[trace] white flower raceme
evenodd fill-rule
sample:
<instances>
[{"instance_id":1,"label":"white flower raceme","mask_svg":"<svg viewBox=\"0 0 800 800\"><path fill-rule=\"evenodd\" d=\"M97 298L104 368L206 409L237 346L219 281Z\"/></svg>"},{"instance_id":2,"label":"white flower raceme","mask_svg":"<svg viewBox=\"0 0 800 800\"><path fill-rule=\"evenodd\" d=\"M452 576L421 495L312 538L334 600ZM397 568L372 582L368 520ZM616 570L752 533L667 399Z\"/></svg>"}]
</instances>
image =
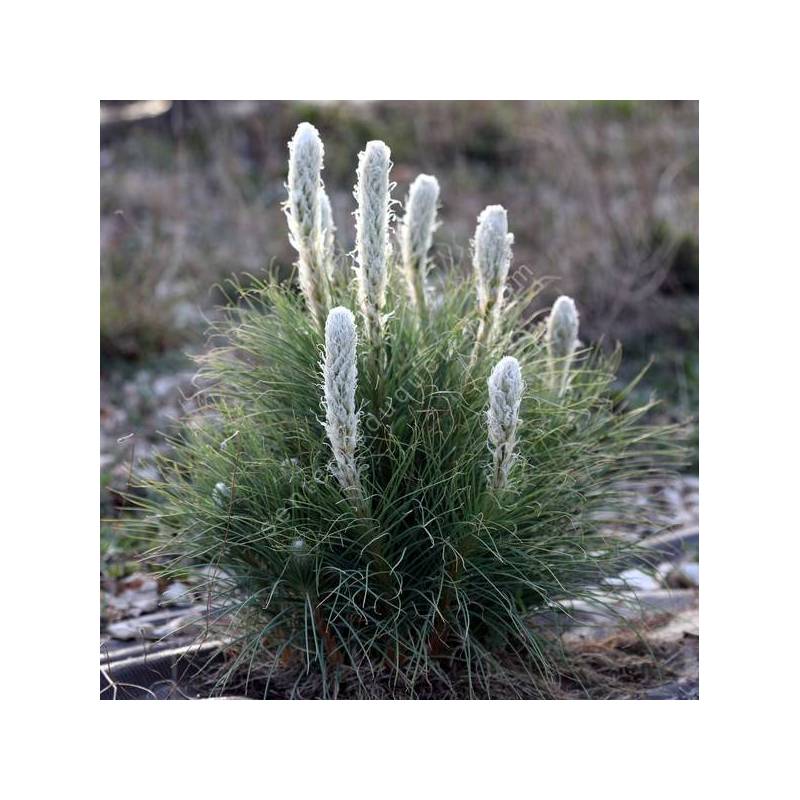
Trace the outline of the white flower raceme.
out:
<instances>
[{"instance_id":1,"label":"white flower raceme","mask_svg":"<svg viewBox=\"0 0 800 800\"><path fill-rule=\"evenodd\" d=\"M507 212L501 205L487 206L479 216L473 246L473 265L477 290L480 324L476 344L476 349L490 340L495 323L502 309L504 290L512 256L511 249L514 239L513 235L508 232Z\"/></svg>"},{"instance_id":2,"label":"white flower raceme","mask_svg":"<svg viewBox=\"0 0 800 800\"><path fill-rule=\"evenodd\" d=\"M326 274L331 285L336 284L341 276L335 260L335 235L336 229L333 219L332 209L329 198L324 188L321 188L319 193L322 240L322 258Z\"/></svg>"},{"instance_id":3,"label":"white flower raceme","mask_svg":"<svg viewBox=\"0 0 800 800\"><path fill-rule=\"evenodd\" d=\"M354 193L357 201L356 222L356 253L359 302L366 322L367 337L374 351L382 348L383 318L388 270L390 206L391 208L389 173L392 165L388 146L380 141L370 141L359 155L357 174L358 178Z\"/></svg>"},{"instance_id":4,"label":"white flower raceme","mask_svg":"<svg viewBox=\"0 0 800 800\"><path fill-rule=\"evenodd\" d=\"M546 338L549 360L549 366L552 386L562 395L566 388L569 376L569 372L575 350L578 344L579 317L574 301L569 297L562 295L557 299L552 308L547 324Z\"/></svg>"},{"instance_id":5,"label":"white flower raceme","mask_svg":"<svg viewBox=\"0 0 800 800\"><path fill-rule=\"evenodd\" d=\"M324 400L326 415L325 427L334 458L332 469L340 484L347 494L354 499L360 497L360 482L356 459L356 448L358 437L358 414L355 404L355 396L357 377L356 355L357 337L354 315L345 307L336 307L329 312L325 327L325 350L323 366L324 390Z\"/></svg>"},{"instance_id":6,"label":"white flower raceme","mask_svg":"<svg viewBox=\"0 0 800 800\"><path fill-rule=\"evenodd\" d=\"M500 360L493 370L488 380L489 406L487 417L489 446L493 453L493 468L491 478L491 486L496 489L503 489L507 483L509 470L514 460L514 450L519 419L519 409L524 385L522 380L519 362L514 357L506 356Z\"/></svg>"},{"instance_id":7,"label":"white flower raceme","mask_svg":"<svg viewBox=\"0 0 800 800\"><path fill-rule=\"evenodd\" d=\"M405 214L400 231L400 243L404 269L410 298L417 308L421 316L425 317L426 309L425 289L426 281L428 252L431 246L433 234L436 228L436 217L439 194L439 185L437 179L433 176L421 174L411 184L405 210Z\"/></svg>"},{"instance_id":8,"label":"white flower raceme","mask_svg":"<svg viewBox=\"0 0 800 800\"><path fill-rule=\"evenodd\" d=\"M312 315L318 325L322 326L328 304L327 280L323 257L324 239L322 229L321 190L321 171L323 167L324 148L317 129L311 124L304 122L299 125L293 138L289 143L289 166L287 187L288 197L285 207L292 246L298 251L298 273L300 286Z\"/></svg>"}]
</instances>

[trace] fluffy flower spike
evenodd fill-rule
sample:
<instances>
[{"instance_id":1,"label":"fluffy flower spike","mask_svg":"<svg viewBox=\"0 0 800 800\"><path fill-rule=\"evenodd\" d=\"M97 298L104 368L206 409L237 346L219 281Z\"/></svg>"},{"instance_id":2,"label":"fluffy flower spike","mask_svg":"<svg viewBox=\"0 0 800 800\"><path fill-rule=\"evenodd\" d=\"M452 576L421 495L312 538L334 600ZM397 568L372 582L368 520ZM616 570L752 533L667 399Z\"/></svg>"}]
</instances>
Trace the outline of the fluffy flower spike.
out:
<instances>
[{"instance_id":1,"label":"fluffy flower spike","mask_svg":"<svg viewBox=\"0 0 800 800\"><path fill-rule=\"evenodd\" d=\"M392 164L389 147L381 141L370 141L359 155L357 174L358 178L354 193L357 201L356 222L356 253L359 303L366 322L367 337L374 353L382 349L383 329L383 311L385 303L388 272L390 209L391 205L389 175Z\"/></svg>"},{"instance_id":2,"label":"fluffy flower spike","mask_svg":"<svg viewBox=\"0 0 800 800\"><path fill-rule=\"evenodd\" d=\"M517 428L519 423L519 409L524 385L522 380L519 362L514 357L506 356L499 361L488 379L489 405L487 417L489 446L493 453L493 468L491 478L491 484L494 489L502 489L507 485L508 473L513 462Z\"/></svg>"},{"instance_id":3,"label":"fluffy flower spike","mask_svg":"<svg viewBox=\"0 0 800 800\"><path fill-rule=\"evenodd\" d=\"M479 216L473 246L473 263L477 292L480 323L476 344L476 352L480 346L489 342L497 319L501 312L506 281L512 257L511 246L514 240L513 234L508 232L507 211L500 205L487 206Z\"/></svg>"},{"instance_id":4,"label":"fluffy flower spike","mask_svg":"<svg viewBox=\"0 0 800 800\"><path fill-rule=\"evenodd\" d=\"M400 233L400 244L404 270L410 298L423 319L426 313L426 281L428 252L431 246L433 234L436 228L436 216L440 190L437 179L433 176L421 174L411 184L406 205L406 210Z\"/></svg>"},{"instance_id":5,"label":"fluffy flower spike","mask_svg":"<svg viewBox=\"0 0 800 800\"><path fill-rule=\"evenodd\" d=\"M324 240L322 228L321 185L321 171L323 167L324 148L317 129L309 123L304 122L299 125L293 138L289 143L288 199L285 205L291 243L298 253L298 267L299 283L312 316L319 326L323 324L328 303L328 293L323 254Z\"/></svg>"},{"instance_id":6,"label":"fluffy flower spike","mask_svg":"<svg viewBox=\"0 0 800 800\"><path fill-rule=\"evenodd\" d=\"M575 350L578 344L579 316L573 299L562 295L555 302L548 319L546 338L552 387L563 394L567 386L570 368Z\"/></svg>"},{"instance_id":7,"label":"fluffy flower spike","mask_svg":"<svg viewBox=\"0 0 800 800\"><path fill-rule=\"evenodd\" d=\"M326 415L325 428L334 458L331 468L346 494L353 499L360 498L361 490L356 458L356 448L358 437L358 414L355 404L355 395L357 379L356 353L357 337L354 315L345 307L336 307L329 312L325 326L325 350L323 366L324 390L324 400Z\"/></svg>"}]
</instances>

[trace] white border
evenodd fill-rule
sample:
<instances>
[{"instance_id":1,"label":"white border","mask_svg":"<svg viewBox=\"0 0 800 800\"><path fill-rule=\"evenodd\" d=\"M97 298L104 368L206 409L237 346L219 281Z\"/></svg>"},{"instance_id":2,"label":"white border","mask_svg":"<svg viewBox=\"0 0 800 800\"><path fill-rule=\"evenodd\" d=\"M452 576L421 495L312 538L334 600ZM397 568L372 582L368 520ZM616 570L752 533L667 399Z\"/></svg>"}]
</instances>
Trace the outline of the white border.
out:
<instances>
[{"instance_id":1,"label":"white border","mask_svg":"<svg viewBox=\"0 0 800 800\"><path fill-rule=\"evenodd\" d=\"M198 2L166 4L162 1L129 5L49 3L6 11L3 73L8 85L3 136L5 427L12 441L3 448L5 637L14 655L5 657L7 781L17 779L23 796L136 797L282 795L304 797L511 796L520 793L561 797L753 795L778 798L788 793L792 725L783 736L786 703L795 693L794 627L784 621L797 580L797 397L790 344L797 296L797 186L796 25L779 2L713 4L574 3L546 4L407 2L381 10L374 2L275 4ZM103 704L96 700L98 296L97 98L165 96L229 98L701 98L701 284L703 601L702 698L698 703L255 703Z\"/></svg>"}]
</instances>

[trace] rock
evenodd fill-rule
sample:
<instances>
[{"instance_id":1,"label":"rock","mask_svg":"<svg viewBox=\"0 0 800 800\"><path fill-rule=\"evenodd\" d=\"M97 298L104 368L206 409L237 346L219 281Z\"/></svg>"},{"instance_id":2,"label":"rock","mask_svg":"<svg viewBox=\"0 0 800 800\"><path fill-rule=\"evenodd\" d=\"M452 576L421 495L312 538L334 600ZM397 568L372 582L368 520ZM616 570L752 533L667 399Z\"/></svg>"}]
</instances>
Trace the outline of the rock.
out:
<instances>
[{"instance_id":1,"label":"rock","mask_svg":"<svg viewBox=\"0 0 800 800\"><path fill-rule=\"evenodd\" d=\"M157 582L155 578L145 573L133 573L119 581L119 586L123 591L146 592L157 591Z\"/></svg>"},{"instance_id":2,"label":"rock","mask_svg":"<svg viewBox=\"0 0 800 800\"><path fill-rule=\"evenodd\" d=\"M201 605L168 609L163 609L157 612L133 618L128 618L110 622L105 629L106 634L113 639L122 640L141 640L160 641L176 634L183 636L193 636L197 634L197 629L201 622L205 613L205 607Z\"/></svg>"},{"instance_id":3,"label":"rock","mask_svg":"<svg viewBox=\"0 0 800 800\"><path fill-rule=\"evenodd\" d=\"M651 643L673 643L688 639L699 639L699 615L696 603L692 603L688 608L678 612L665 624L647 631L646 636Z\"/></svg>"},{"instance_id":4,"label":"rock","mask_svg":"<svg viewBox=\"0 0 800 800\"><path fill-rule=\"evenodd\" d=\"M678 588L699 588L699 564L694 562L684 562L674 567L666 576L666 583L669 587Z\"/></svg>"},{"instance_id":5,"label":"rock","mask_svg":"<svg viewBox=\"0 0 800 800\"><path fill-rule=\"evenodd\" d=\"M697 549L699 541L699 528L695 525L691 526L687 525L676 530L650 537L644 542L646 548L656 557L663 560L670 559L676 560L686 557L686 551Z\"/></svg>"},{"instance_id":6,"label":"rock","mask_svg":"<svg viewBox=\"0 0 800 800\"><path fill-rule=\"evenodd\" d=\"M667 590L658 588L653 590L630 593L601 595L591 600L565 600L560 605L561 610L567 612L573 620L578 622L603 620L617 622L622 618L636 619L643 613L657 613L664 612L679 613L696 605L697 601L696 592L689 590Z\"/></svg>"},{"instance_id":7,"label":"rock","mask_svg":"<svg viewBox=\"0 0 800 800\"><path fill-rule=\"evenodd\" d=\"M173 582L167 586L161 596L161 601L162 605L188 606L192 604L193 600L191 590L187 585L180 582Z\"/></svg>"},{"instance_id":8,"label":"rock","mask_svg":"<svg viewBox=\"0 0 800 800\"><path fill-rule=\"evenodd\" d=\"M606 602L580 600L563 603L563 607L569 614L571 625L562 635L562 641L566 644L602 639L624 629L626 620L636 622L666 614L675 616L676 628L665 630L663 636L672 639L697 634L698 629L696 605L698 596L694 590L669 590L660 589L653 591L642 591L627 597L609 596ZM688 611L687 617L681 616Z\"/></svg>"},{"instance_id":9,"label":"rock","mask_svg":"<svg viewBox=\"0 0 800 800\"><path fill-rule=\"evenodd\" d=\"M699 680L688 678L684 678L652 689L647 692L644 699L657 700L692 700L699 699Z\"/></svg>"},{"instance_id":10,"label":"rock","mask_svg":"<svg viewBox=\"0 0 800 800\"><path fill-rule=\"evenodd\" d=\"M678 613L694 606L698 600L695 592L691 590L665 590L660 588L653 591L647 591L636 594L636 602L632 608L649 613L663 612Z\"/></svg>"},{"instance_id":11,"label":"rock","mask_svg":"<svg viewBox=\"0 0 800 800\"><path fill-rule=\"evenodd\" d=\"M622 572L619 577L621 584L636 592L645 591L653 591L660 588L659 582L651 575L638 569L634 568Z\"/></svg>"},{"instance_id":12,"label":"rock","mask_svg":"<svg viewBox=\"0 0 800 800\"><path fill-rule=\"evenodd\" d=\"M150 639L154 638L154 628L152 624L134 619L125 619L117 622L110 623L107 627L107 633L111 636L117 639L126 640L144 638Z\"/></svg>"},{"instance_id":13,"label":"rock","mask_svg":"<svg viewBox=\"0 0 800 800\"><path fill-rule=\"evenodd\" d=\"M117 594L106 595L107 612L110 617L117 619L123 616L135 616L155 610L158 606L159 598L157 581L152 577L143 573L136 573L119 581Z\"/></svg>"},{"instance_id":14,"label":"rock","mask_svg":"<svg viewBox=\"0 0 800 800\"><path fill-rule=\"evenodd\" d=\"M174 376L170 375L158 377L153 383L153 391L156 396L161 399L165 398L174 392L177 388L178 382Z\"/></svg>"},{"instance_id":15,"label":"rock","mask_svg":"<svg viewBox=\"0 0 800 800\"><path fill-rule=\"evenodd\" d=\"M673 562L663 561L657 565L655 572L655 576L663 588L668 586L667 581L668 576L675 566Z\"/></svg>"},{"instance_id":16,"label":"rock","mask_svg":"<svg viewBox=\"0 0 800 800\"><path fill-rule=\"evenodd\" d=\"M225 585L233 585L233 579L224 571L216 566L206 565L198 571L206 580L206 584Z\"/></svg>"},{"instance_id":17,"label":"rock","mask_svg":"<svg viewBox=\"0 0 800 800\"><path fill-rule=\"evenodd\" d=\"M683 502L681 494L677 489L667 486L662 491L662 495L669 505L676 509L682 508Z\"/></svg>"},{"instance_id":18,"label":"rock","mask_svg":"<svg viewBox=\"0 0 800 800\"><path fill-rule=\"evenodd\" d=\"M177 327L188 327L203 320L203 313L196 304L185 301L179 301L173 307L173 319Z\"/></svg>"}]
</instances>

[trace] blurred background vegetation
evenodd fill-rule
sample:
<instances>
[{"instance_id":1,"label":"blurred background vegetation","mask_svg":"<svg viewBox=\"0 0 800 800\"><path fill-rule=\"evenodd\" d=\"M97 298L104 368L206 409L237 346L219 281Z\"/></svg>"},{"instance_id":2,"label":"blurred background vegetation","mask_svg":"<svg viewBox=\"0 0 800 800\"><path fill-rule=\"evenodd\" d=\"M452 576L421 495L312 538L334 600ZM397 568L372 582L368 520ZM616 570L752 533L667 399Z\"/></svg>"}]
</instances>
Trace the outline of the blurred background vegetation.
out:
<instances>
[{"instance_id":1,"label":"blurred background vegetation","mask_svg":"<svg viewBox=\"0 0 800 800\"><path fill-rule=\"evenodd\" d=\"M109 101L101 103L101 512L114 516L120 501L113 488L126 482L132 454L145 457L171 419L187 410L192 365L185 354L202 348L206 321L223 298L214 285L233 273L261 273L270 263L289 272L293 259L282 211L288 142L300 120L317 125L326 147L324 179L332 203L340 247L352 248L356 156L369 139L384 139L392 148L396 199L402 201L413 178L421 171L437 175L442 189L441 225L434 245L440 256L467 259L477 215L489 203L505 205L515 239L513 272L554 278L542 298L542 308L562 292L574 296L581 312L582 341L622 342L628 378L652 358L653 363L638 392L655 393L665 401L659 414L674 419L695 419L698 399L698 104L692 101L524 102L486 101L450 102Z\"/></svg>"}]
</instances>

